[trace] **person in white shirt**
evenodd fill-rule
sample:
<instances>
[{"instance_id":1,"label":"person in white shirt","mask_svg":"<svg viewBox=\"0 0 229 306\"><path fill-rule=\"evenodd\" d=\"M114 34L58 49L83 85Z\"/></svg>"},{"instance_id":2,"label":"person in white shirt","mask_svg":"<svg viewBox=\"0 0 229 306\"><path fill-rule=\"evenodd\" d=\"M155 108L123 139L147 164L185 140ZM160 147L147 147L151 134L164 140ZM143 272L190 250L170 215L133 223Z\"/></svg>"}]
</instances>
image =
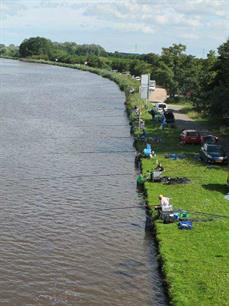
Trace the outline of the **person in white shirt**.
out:
<instances>
[{"instance_id":1,"label":"person in white shirt","mask_svg":"<svg viewBox=\"0 0 229 306\"><path fill-rule=\"evenodd\" d=\"M166 197L162 195L159 195L160 204L162 211L169 209L171 205L170 204L170 198Z\"/></svg>"}]
</instances>

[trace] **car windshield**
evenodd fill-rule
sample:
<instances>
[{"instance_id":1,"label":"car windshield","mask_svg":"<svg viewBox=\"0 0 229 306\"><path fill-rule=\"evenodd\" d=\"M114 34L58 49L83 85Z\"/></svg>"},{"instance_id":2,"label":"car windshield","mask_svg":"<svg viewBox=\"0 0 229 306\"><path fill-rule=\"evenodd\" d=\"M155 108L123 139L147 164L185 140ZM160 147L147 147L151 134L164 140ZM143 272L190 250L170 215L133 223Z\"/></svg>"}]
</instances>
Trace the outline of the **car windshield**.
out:
<instances>
[{"instance_id":1,"label":"car windshield","mask_svg":"<svg viewBox=\"0 0 229 306\"><path fill-rule=\"evenodd\" d=\"M158 108L166 108L166 105L164 104L160 104L159 103Z\"/></svg>"},{"instance_id":2,"label":"car windshield","mask_svg":"<svg viewBox=\"0 0 229 306\"><path fill-rule=\"evenodd\" d=\"M192 136L190 137L197 136L198 136L198 133L196 132L187 132L187 136Z\"/></svg>"},{"instance_id":3,"label":"car windshield","mask_svg":"<svg viewBox=\"0 0 229 306\"><path fill-rule=\"evenodd\" d=\"M210 153L218 153L223 154L223 151L221 147L219 146L207 146L207 152Z\"/></svg>"}]
</instances>

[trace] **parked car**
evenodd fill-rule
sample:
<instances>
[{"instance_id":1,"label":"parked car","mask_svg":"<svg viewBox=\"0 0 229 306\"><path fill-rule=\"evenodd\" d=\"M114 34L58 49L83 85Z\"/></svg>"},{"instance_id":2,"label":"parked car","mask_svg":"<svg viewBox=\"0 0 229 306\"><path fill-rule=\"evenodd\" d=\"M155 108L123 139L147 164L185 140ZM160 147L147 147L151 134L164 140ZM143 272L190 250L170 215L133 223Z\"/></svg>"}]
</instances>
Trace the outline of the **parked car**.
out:
<instances>
[{"instance_id":1,"label":"parked car","mask_svg":"<svg viewBox=\"0 0 229 306\"><path fill-rule=\"evenodd\" d=\"M201 138L201 142L202 144L206 143L211 144L217 144L219 140L217 136L212 135L208 134L210 135L205 135L203 136L202 134Z\"/></svg>"},{"instance_id":2,"label":"parked car","mask_svg":"<svg viewBox=\"0 0 229 306\"><path fill-rule=\"evenodd\" d=\"M201 144L201 137L200 133L196 130L183 130L179 137L181 142L184 144Z\"/></svg>"},{"instance_id":3,"label":"parked car","mask_svg":"<svg viewBox=\"0 0 229 306\"><path fill-rule=\"evenodd\" d=\"M161 112L159 113L164 113L162 112L167 111L167 104L163 102L160 102L155 104L156 111Z\"/></svg>"},{"instance_id":4,"label":"parked car","mask_svg":"<svg viewBox=\"0 0 229 306\"><path fill-rule=\"evenodd\" d=\"M227 184L229 188L229 164L228 166L228 170L227 168L228 173L227 178Z\"/></svg>"},{"instance_id":5,"label":"parked car","mask_svg":"<svg viewBox=\"0 0 229 306\"><path fill-rule=\"evenodd\" d=\"M227 184L229 188L229 164L228 166L227 173L228 171L227 180Z\"/></svg>"},{"instance_id":6,"label":"parked car","mask_svg":"<svg viewBox=\"0 0 229 306\"><path fill-rule=\"evenodd\" d=\"M204 143L200 151L200 159L208 163L220 163L222 164L227 162L228 160L228 156L227 158L226 154L221 145Z\"/></svg>"}]
</instances>

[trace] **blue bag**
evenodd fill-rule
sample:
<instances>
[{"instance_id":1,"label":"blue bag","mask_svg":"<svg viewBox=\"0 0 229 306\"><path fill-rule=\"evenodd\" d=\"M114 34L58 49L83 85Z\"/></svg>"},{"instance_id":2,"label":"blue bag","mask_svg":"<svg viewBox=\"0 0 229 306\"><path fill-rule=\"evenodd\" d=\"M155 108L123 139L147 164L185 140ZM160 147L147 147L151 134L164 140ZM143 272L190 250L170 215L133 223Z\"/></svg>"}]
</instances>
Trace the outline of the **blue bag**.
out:
<instances>
[{"instance_id":1,"label":"blue bag","mask_svg":"<svg viewBox=\"0 0 229 306\"><path fill-rule=\"evenodd\" d=\"M183 229L191 230L192 228L192 221L180 221L178 224L178 228L182 230Z\"/></svg>"}]
</instances>

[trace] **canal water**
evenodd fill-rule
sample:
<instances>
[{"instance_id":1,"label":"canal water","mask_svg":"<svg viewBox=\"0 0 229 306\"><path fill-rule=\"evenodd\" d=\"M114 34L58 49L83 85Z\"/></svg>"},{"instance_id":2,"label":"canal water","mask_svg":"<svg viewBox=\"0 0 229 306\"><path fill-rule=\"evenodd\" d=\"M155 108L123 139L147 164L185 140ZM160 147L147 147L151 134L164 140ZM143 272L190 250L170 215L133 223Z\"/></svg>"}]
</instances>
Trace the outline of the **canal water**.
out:
<instances>
[{"instance_id":1,"label":"canal water","mask_svg":"<svg viewBox=\"0 0 229 306\"><path fill-rule=\"evenodd\" d=\"M130 306L167 305L159 277L155 247L150 234L145 232L145 216L142 199L135 190L134 152L127 119L124 109L124 96L113 82L93 74L65 68L0 59L0 306L60 305L115 306Z\"/></svg>"}]
</instances>

